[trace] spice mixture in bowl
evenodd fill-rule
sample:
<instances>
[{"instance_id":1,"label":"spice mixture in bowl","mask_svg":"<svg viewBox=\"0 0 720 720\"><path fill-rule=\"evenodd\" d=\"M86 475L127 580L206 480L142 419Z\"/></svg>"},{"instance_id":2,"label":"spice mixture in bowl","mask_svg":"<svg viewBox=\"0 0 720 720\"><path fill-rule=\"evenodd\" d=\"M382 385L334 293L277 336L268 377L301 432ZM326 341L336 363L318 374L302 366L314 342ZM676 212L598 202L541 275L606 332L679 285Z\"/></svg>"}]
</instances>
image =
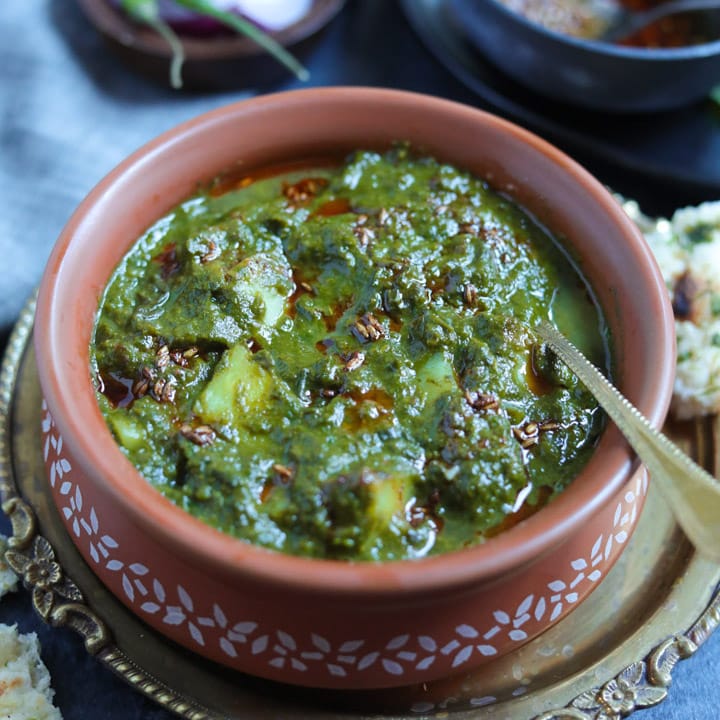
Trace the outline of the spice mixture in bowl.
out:
<instances>
[{"instance_id":1,"label":"spice mixture in bowl","mask_svg":"<svg viewBox=\"0 0 720 720\"><path fill-rule=\"evenodd\" d=\"M533 325L550 315L605 365L602 317L583 278L548 234L513 204L467 173L398 145L387 153L355 152L343 163L257 178L252 175L216 183L157 222L118 267L103 298L92 351L101 407L118 442L142 475L178 505L225 532L266 547L296 554L352 560L388 560L418 557L473 545L533 512L570 482L589 457L601 428L601 414L592 396L532 336Z\"/></svg>"},{"instance_id":2,"label":"spice mixture in bowl","mask_svg":"<svg viewBox=\"0 0 720 720\"><path fill-rule=\"evenodd\" d=\"M96 574L150 626L206 657L245 672L295 684L347 688L391 686L431 679L488 661L543 631L571 610L600 582L624 547L642 508L648 480L614 426L605 427L593 399L532 335L537 319L549 317L601 364L630 399L658 425L665 415L672 384L673 350L672 317L661 276L642 237L604 188L571 160L533 135L483 112L426 96L383 90L332 88L267 96L211 112L162 136L137 152L99 184L73 216L53 252L41 287L35 336L46 408L48 478L70 534Z\"/></svg>"}]
</instances>

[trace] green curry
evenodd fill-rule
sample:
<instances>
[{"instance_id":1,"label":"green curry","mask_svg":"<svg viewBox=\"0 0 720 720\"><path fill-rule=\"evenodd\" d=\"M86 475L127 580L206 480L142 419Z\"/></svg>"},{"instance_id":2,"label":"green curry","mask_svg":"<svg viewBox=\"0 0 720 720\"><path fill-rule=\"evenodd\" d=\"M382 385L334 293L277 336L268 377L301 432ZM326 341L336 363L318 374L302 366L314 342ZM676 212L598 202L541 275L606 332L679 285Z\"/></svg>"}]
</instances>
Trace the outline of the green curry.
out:
<instances>
[{"instance_id":1,"label":"green curry","mask_svg":"<svg viewBox=\"0 0 720 720\"><path fill-rule=\"evenodd\" d=\"M420 557L478 543L531 512L566 487L587 460L603 423L594 399L531 333L538 319L550 317L590 355L607 366L602 318L581 276L559 246L536 222L477 178L400 146L384 154L357 152L345 164L225 182L188 200L150 228L121 262L102 297L91 353L100 406L120 447L147 480L174 503L222 531L267 548L306 556L356 560L388 560Z\"/></svg>"}]
</instances>

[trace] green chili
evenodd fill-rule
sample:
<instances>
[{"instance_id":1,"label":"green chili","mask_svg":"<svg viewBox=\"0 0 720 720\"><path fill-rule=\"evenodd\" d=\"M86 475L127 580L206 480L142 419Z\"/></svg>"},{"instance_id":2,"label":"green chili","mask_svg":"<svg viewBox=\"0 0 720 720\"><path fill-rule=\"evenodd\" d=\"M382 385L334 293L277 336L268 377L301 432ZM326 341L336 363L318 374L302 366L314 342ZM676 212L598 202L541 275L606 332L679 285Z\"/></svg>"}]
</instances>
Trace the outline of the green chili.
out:
<instances>
[{"instance_id":1,"label":"green chili","mask_svg":"<svg viewBox=\"0 0 720 720\"><path fill-rule=\"evenodd\" d=\"M177 89L182 87L181 71L184 60L184 49L178 37L172 29L161 17L157 0L120 0L121 7L133 20L147 25L156 31L168 44L172 53L172 57L170 69L170 82L172 87Z\"/></svg>"},{"instance_id":2,"label":"green chili","mask_svg":"<svg viewBox=\"0 0 720 720\"><path fill-rule=\"evenodd\" d=\"M302 81L309 79L309 72L299 61L280 44L252 23L233 13L217 9L209 0L175 0L176 4L204 16L211 17L250 39L272 55L276 60L284 65ZM176 88L182 87L181 71L185 56L182 44L177 35L161 16L157 0L120 0L120 7L135 21L149 26L165 39L172 51L170 75L171 87Z\"/></svg>"},{"instance_id":3,"label":"green chili","mask_svg":"<svg viewBox=\"0 0 720 720\"><path fill-rule=\"evenodd\" d=\"M176 4L187 8L199 14L211 17L226 25L247 37L274 56L276 60L284 65L302 81L306 81L309 77L309 72L301 63L280 44L252 23L236 14L218 9L208 0L175 0Z\"/></svg>"}]
</instances>

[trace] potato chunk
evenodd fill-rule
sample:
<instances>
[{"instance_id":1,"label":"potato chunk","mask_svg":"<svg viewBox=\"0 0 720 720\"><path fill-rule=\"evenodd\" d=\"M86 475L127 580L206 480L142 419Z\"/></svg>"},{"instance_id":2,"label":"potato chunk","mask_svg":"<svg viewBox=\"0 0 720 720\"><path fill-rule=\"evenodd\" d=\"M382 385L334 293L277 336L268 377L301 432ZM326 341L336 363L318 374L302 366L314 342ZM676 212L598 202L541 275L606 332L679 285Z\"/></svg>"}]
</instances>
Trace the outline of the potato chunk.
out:
<instances>
[{"instance_id":1,"label":"potato chunk","mask_svg":"<svg viewBox=\"0 0 720 720\"><path fill-rule=\"evenodd\" d=\"M238 343L229 349L220 360L210 381L196 401L193 412L204 422L210 425L231 425L237 427L244 424L243 419L246 415L258 412L264 400L269 396L272 386L272 379L269 373L259 364L253 360L253 355L244 343Z\"/></svg>"}]
</instances>

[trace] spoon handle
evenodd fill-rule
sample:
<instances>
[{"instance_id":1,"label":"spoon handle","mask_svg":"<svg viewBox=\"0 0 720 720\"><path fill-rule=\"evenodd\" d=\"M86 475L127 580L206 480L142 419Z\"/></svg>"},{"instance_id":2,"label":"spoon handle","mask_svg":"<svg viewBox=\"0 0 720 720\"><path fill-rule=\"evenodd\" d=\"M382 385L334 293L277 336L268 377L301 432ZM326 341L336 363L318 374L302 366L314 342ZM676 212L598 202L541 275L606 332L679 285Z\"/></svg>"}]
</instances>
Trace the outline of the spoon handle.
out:
<instances>
[{"instance_id":1,"label":"spoon handle","mask_svg":"<svg viewBox=\"0 0 720 720\"><path fill-rule=\"evenodd\" d=\"M680 526L699 552L715 562L720 562L720 483L687 456L664 435L653 427L649 422L560 332L547 322L542 322L536 330L539 337L550 346L587 387L621 431L647 468L672 510Z\"/></svg>"}]
</instances>

